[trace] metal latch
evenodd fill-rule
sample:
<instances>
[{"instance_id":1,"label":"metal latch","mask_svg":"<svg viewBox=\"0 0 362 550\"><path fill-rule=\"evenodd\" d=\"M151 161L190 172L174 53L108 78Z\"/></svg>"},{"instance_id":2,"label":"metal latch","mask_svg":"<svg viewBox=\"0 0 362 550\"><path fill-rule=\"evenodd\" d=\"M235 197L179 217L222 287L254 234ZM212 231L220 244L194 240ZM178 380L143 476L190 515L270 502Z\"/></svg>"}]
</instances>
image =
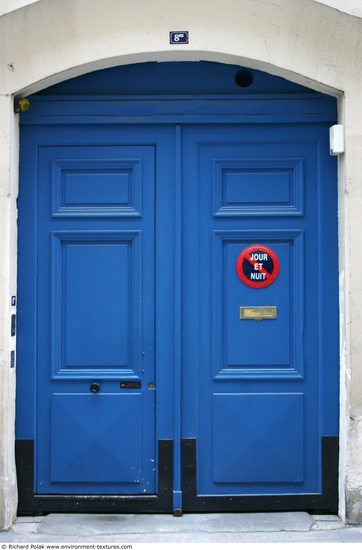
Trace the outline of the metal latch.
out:
<instances>
[{"instance_id":1,"label":"metal latch","mask_svg":"<svg viewBox=\"0 0 362 550\"><path fill-rule=\"evenodd\" d=\"M141 382L132 380L133 381L124 381L120 382L120 388L123 389L140 389L141 387Z\"/></svg>"}]
</instances>

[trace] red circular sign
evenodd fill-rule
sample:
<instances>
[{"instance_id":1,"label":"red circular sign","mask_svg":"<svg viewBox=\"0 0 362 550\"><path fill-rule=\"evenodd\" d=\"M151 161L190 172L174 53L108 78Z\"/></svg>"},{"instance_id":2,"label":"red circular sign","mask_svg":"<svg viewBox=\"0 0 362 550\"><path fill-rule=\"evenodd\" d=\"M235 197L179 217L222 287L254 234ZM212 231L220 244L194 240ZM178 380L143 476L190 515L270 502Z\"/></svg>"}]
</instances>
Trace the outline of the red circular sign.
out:
<instances>
[{"instance_id":1,"label":"red circular sign","mask_svg":"<svg viewBox=\"0 0 362 550\"><path fill-rule=\"evenodd\" d=\"M280 265L277 255L268 247L261 245L252 245L243 250L238 257L236 264L236 270L239 278L247 286L255 288L263 288L272 284L278 276Z\"/></svg>"}]
</instances>

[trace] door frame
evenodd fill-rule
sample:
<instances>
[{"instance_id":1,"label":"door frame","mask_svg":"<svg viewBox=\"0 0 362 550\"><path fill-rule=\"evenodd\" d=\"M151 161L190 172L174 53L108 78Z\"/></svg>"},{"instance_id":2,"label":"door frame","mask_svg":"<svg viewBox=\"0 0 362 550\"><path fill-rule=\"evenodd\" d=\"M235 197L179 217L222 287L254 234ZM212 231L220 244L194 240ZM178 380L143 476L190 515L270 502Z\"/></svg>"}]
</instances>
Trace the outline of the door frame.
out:
<instances>
[{"instance_id":1,"label":"door frame","mask_svg":"<svg viewBox=\"0 0 362 550\"><path fill-rule=\"evenodd\" d=\"M143 99L128 97L111 98L99 97L83 103L83 96L66 96L54 98L43 96L30 97L32 108L21 117L21 125L51 125L144 124L172 124L176 126L175 154L176 175L180 173L178 163L181 147L181 124L255 124L333 122L336 118L336 101L334 97L310 93L295 94L275 94L252 101L223 96L199 96L197 101L204 101L199 113L195 115L192 101L167 97L167 116L163 115L164 98ZM174 359L175 371L173 393L174 412L173 437L159 440L159 479L158 496L144 497L134 496L130 497L60 496L33 496L34 444L31 440L20 440L16 442L19 486L19 514L62 511L105 512L170 512L181 513L183 508L199 511L218 511L221 503L223 511L247 511L266 510L272 502L274 510L280 510L300 508L295 501L286 500L277 502L275 497L220 497L209 497L205 506L196 495L195 476L189 474L195 471L195 440L181 440L181 275L175 278L174 299L175 323L173 328L174 338ZM323 496L321 503L300 498L300 507L309 511L327 510L325 496L333 501L333 510L337 511L338 503L338 438L323 445L323 461L329 465L322 486L329 494ZM175 250L181 250L181 177L177 175L175 179L175 191L174 200L175 216L174 238ZM174 272L180 274L181 252L174 257ZM263 115L259 112L261 101L263 105ZM225 507L226 499L230 503Z\"/></svg>"}]
</instances>

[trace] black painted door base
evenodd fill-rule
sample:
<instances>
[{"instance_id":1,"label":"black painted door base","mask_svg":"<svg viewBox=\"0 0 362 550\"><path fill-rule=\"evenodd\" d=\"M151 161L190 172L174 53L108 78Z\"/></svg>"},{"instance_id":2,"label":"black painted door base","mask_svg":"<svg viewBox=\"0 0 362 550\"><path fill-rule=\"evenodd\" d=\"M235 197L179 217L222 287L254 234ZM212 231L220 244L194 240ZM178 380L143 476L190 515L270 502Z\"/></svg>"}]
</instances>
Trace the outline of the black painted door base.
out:
<instances>
[{"instance_id":1,"label":"black painted door base","mask_svg":"<svg viewBox=\"0 0 362 550\"><path fill-rule=\"evenodd\" d=\"M145 496L83 495L34 495L34 440L16 440L16 454L19 500L18 515L32 515L58 512L69 513L79 512L88 513L172 513L172 484L173 442L169 440L161 440L158 444L159 467L158 472L158 494ZM304 511L312 513L326 513L335 514L338 510L338 469L339 437L322 437L323 488L322 494L249 496L198 496L196 484L196 439L183 439L182 446L183 512L213 512Z\"/></svg>"},{"instance_id":2,"label":"black painted door base","mask_svg":"<svg viewBox=\"0 0 362 550\"><path fill-rule=\"evenodd\" d=\"M196 460L196 439L183 439L182 444L182 468L183 490L183 512L245 512L268 511L272 512L279 511L304 511L312 513L324 513L335 514L338 510L338 471L339 437L322 437L322 494L290 495L240 496L198 496L196 482L197 465Z\"/></svg>"},{"instance_id":3,"label":"black painted door base","mask_svg":"<svg viewBox=\"0 0 362 550\"><path fill-rule=\"evenodd\" d=\"M124 496L108 495L34 495L34 440L16 440L16 456L19 500L18 515L33 515L58 512L71 513L77 512L82 513L172 513L172 486L173 442L169 440L159 440L158 445L158 495L128 495Z\"/></svg>"}]
</instances>

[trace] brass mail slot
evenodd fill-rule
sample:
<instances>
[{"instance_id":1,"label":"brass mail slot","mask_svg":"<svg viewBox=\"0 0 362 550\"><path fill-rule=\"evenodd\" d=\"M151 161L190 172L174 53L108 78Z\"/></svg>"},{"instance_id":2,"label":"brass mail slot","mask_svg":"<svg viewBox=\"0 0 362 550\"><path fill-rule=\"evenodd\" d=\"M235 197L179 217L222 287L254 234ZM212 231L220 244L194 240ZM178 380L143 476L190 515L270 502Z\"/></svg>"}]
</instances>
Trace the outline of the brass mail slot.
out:
<instances>
[{"instance_id":1,"label":"brass mail slot","mask_svg":"<svg viewBox=\"0 0 362 550\"><path fill-rule=\"evenodd\" d=\"M240 320L254 320L273 319L277 319L277 306L240 306Z\"/></svg>"}]
</instances>

